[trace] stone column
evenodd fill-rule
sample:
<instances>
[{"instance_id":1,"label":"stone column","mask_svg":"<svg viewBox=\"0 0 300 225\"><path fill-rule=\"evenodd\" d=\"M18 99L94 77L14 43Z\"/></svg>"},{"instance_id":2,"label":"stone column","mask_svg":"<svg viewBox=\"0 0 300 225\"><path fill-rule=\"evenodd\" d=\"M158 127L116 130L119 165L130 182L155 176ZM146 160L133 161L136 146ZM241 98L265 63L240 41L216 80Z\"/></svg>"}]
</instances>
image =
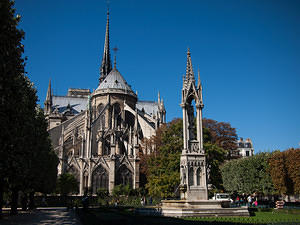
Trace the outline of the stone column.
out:
<instances>
[{"instance_id":1,"label":"stone column","mask_svg":"<svg viewBox=\"0 0 300 225\"><path fill-rule=\"evenodd\" d=\"M110 167L109 174L109 193L112 194L113 189L115 185L115 160L114 155L111 159L111 161L109 163L109 169Z\"/></svg>"},{"instance_id":2,"label":"stone column","mask_svg":"<svg viewBox=\"0 0 300 225\"><path fill-rule=\"evenodd\" d=\"M111 155L115 155L116 153L115 137L115 134L111 134L110 138L111 138L110 148L111 152Z\"/></svg>"},{"instance_id":3,"label":"stone column","mask_svg":"<svg viewBox=\"0 0 300 225\"><path fill-rule=\"evenodd\" d=\"M203 167L200 169L202 169L201 172L201 186L205 188L206 189L207 189L206 178L206 170L205 169L207 168Z\"/></svg>"},{"instance_id":4,"label":"stone column","mask_svg":"<svg viewBox=\"0 0 300 225\"><path fill-rule=\"evenodd\" d=\"M84 154L84 146L85 142L84 135L82 135L81 149L80 154L80 158L83 158Z\"/></svg>"},{"instance_id":5,"label":"stone column","mask_svg":"<svg viewBox=\"0 0 300 225\"><path fill-rule=\"evenodd\" d=\"M196 117L197 121L197 140L199 144L200 150L204 149L203 148L203 146L202 139L203 141L202 132L203 134L202 129L202 112L201 107L198 103L196 106L197 112L196 114L197 118Z\"/></svg>"},{"instance_id":6,"label":"stone column","mask_svg":"<svg viewBox=\"0 0 300 225\"><path fill-rule=\"evenodd\" d=\"M115 146L116 150L116 154L119 155L120 153L120 148L119 141L116 136L116 140L115 144L116 148Z\"/></svg>"},{"instance_id":7,"label":"stone column","mask_svg":"<svg viewBox=\"0 0 300 225\"><path fill-rule=\"evenodd\" d=\"M87 129L87 138L86 147L87 145L86 150L86 157L89 158L91 157L91 142L90 144L91 140L89 139L91 139L90 135L90 131L91 130Z\"/></svg>"},{"instance_id":8,"label":"stone column","mask_svg":"<svg viewBox=\"0 0 300 225\"><path fill-rule=\"evenodd\" d=\"M84 190L83 185L83 181L84 183L83 176L83 171L80 171L80 188L79 192L80 196L83 196L84 195L84 191L83 188Z\"/></svg>"},{"instance_id":9,"label":"stone column","mask_svg":"<svg viewBox=\"0 0 300 225\"><path fill-rule=\"evenodd\" d=\"M186 119L187 121L186 112L186 108L185 104L181 104L181 105L183 112L183 145L184 143L183 150L187 151L186 150L188 149L187 142L187 128Z\"/></svg>"},{"instance_id":10,"label":"stone column","mask_svg":"<svg viewBox=\"0 0 300 225\"><path fill-rule=\"evenodd\" d=\"M100 156L104 155L103 154L102 141L99 139L98 144L98 155Z\"/></svg>"},{"instance_id":11,"label":"stone column","mask_svg":"<svg viewBox=\"0 0 300 225\"><path fill-rule=\"evenodd\" d=\"M88 175L88 191L92 190L92 162L90 159L89 164L89 165L88 172L89 170Z\"/></svg>"},{"instance_id":12,"label":"stone column","mask_svg":"<svg viewBox=\"0 0 300 225\"><path fill-rule=\"evenodd\" d=\"M86 158L90 158L91 156L91 137L90 126L89 113L87 110L86 115L86 121L85 125L86 135L86 152L85 154Z\"/></svg>"},{"instance_id":13,"label":"stone column","mask_svg":"<svg viewBox=\"0 0 300 225\"><path fill-rule=\"evenodd\" d=\"M200 144L200 148L202 151L203 147L203 134L202 117L202 111L203 105L197 104L197 131L197 137L198 141ZM198 134L199 131L199 136Z\"/></svg>"},{"instance_id":14,"label":"stone column","mask_svg":"<svg viewBox=\"0 0 300 225\"><path fill-rule=\"evenodd\" d=\"M133 181L133 189L135 189L139 188L139 161L136 157L134 160L134 164L133 168L134 166Z\"/></svg>"}]
</instances>

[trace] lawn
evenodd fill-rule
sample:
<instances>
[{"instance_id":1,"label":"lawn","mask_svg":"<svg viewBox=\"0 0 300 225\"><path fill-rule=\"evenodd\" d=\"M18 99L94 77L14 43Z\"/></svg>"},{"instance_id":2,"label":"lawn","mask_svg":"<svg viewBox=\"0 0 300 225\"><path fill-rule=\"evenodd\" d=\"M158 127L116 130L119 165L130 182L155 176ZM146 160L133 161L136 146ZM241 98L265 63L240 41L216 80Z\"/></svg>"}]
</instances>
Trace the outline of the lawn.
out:
<instances>
[{"instance_id":1,"label":"lawn","mask_svg":"<svg viewBox=\"0 0 300 225\"><path fill-rule=\"evenodd\" d=\"M271 210L268 212L261 212L263 211L254 212L254 215L250 217L215 217L191 218L187 218L184 220L195 221L199 221L216 222L221 221L226 222L230 222L234 224L236 223L249 224L295 224L300 225L300 210Z\"/></svg>"},{"instance_id":2,"label":"lawn","mask_svg":"<svg viewBox=\"0 0 300 225\"><path fill-rule=\"evenodd\" d=\"M194 225L203 225L207 224L216 225L260 224L287 224L300 225L300 210L272 210L269 212L255 212L255 215L250 217L210 217L194 218L196 217L182 219L178 218L163 217L147 216L143 216L135 215L133 209L119 207L121 208L107 208L89 209L85 211L79 208L78 215L83 225L151 225L175 225L179 224Z\"/></svg>"}]
</instances>

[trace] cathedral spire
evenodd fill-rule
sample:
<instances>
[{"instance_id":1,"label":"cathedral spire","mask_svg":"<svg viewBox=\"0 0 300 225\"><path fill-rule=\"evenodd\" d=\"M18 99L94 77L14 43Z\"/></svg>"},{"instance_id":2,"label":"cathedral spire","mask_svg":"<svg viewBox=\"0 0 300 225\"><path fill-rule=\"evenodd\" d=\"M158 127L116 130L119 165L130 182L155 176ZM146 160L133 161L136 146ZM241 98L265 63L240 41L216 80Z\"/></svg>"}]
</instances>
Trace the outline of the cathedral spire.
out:
<instances>
[{"instance_id":1,"label":"cathedral spire","mask_svg":"<svg viewBox=\"0 0 300 225\"><path fill-rule=\"evenodd\" d=\"M46 99L44 103L45 107L45 112L46 114L50 114L51 113L52 101L52 94L51 85L51 81L49 78L48 91L47 89Z\"/></svg>"},{"instance_id":2,"label":"cathedral spire","mask_svg":"<svg viewBox=\"0 0 300 225\"><path fill-rule=\"evenodd\" d=\"M192 64L190 50L188 47L187 57L187 61L186 72L186 80L193 79L194 79L194 74Z\"/></svg>"},{"instance_id":3,"label":"cathedral spire","mask_svg":"<svg viewBox=\"0 0 300 225\"><path fill-rule=\"evenodd\" d=\"M52 97L51 84L51 79L49 79L48 90L47 89L46 101L52 101Z\"/></svg>"},{"instance_id":4,"label":"cathedral spire","mask_svg":"<svg viewBox=\"0 0 300 225\"><path fill-rule=\"evenodd\" d=\"M105 37L104 50L102 59L102 63L100 69L100 74L99 83L101 83L110 72L112 70L112 66L110 53L109 40L109 10L107 10L107 17L106 32Z\"/></svg>"}]
</instances>

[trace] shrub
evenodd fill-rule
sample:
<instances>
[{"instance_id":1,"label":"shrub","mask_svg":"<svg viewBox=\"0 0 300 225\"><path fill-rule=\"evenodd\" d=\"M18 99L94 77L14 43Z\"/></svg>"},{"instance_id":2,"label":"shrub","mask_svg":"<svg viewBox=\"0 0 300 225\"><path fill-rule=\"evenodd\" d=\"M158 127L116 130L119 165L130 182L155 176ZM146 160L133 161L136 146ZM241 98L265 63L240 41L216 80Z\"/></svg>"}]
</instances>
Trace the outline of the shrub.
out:
<instances>
[{"instance_id":1,"label":"shrub","mask_svg":"<svg viewBox=\"0 0 300 225\"><path fill-rule=\"evenodd\" d=\"M112 193L114 197L119 197L117 196L123 195L128 196L132 194L130 193L134 193L133 192L132 188L128 185L124 185L120 184L121 185L116 185L114 188Z\"/></svg>"}]
</instances>

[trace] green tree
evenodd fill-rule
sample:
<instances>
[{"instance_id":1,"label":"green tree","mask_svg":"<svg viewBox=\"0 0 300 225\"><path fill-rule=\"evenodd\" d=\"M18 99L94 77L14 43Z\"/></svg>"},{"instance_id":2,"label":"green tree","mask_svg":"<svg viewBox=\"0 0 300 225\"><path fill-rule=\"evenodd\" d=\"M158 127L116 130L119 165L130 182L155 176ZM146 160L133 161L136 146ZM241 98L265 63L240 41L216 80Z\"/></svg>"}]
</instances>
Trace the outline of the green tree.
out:
<instances>
[{"instance_id":1,"label":"green tree","mask_svg":"<svg viewBox=\"0 0 300 225\"><path fill-rule=\"evenodd\" d=\"M57 177L57 167L59 162L57 156L52 149L51 143L47 129L47 123L44 114L43 110L38 107L37 106L33 133L32 140L32 145L30 146L31 150L28 156L28 162L30 165L28 172L29 172L26 176L26 186L24 186L30 194L30 208L34 208L34 193L38 191L45 194L53 192L55 190Z\"/></svg>"},{"instance_id":2,"label":"green tree","mask_svg":"<svg viewBox=\"0 0 300 225\"><path fill-rule=\"evenodd\" d=\"M41 110L37 108L37 99L36 90L24 71L25 64L22 56L24 47L21 42L24 36L24 32L17 28L20 16L15 16L15 11L13 8L13 2L8 0L4 0L0 2L0 103L0 123L3 128L0 133L0 216L1 216L3 201L3 192L4 188L11 192L11 209L13 214L17 213L17 202L19 190L26 191L30 190L31 194L35 190L50 189L54 187L56 174L57 158L51 150L51 146L48 136L46 123ZM47 184L42 185L43 182L47 182Z\"/></svg>"},{"instance_id":3,"label":"green tree","mask_svg":"<svg viewBox=\"0 0 300 225\"><path fill-rule=\"evenodd\" d=\"M246 158L232 160L227 162L221 167L221 171L223 182L224 187L226 191L232 193L234 192L250 194L257 192L265 194L273 193L274 189L270 174L269 173L269 160L272 154L266 153L262 153Z\"/></svg>"},{"instance_id":4,"label":"green tree","mask_svg":"<svg viewBox=\"0 0 300 225\"><path fill-rule=\"evenodd\" d=\"M30 165L27 160L28 153L30 152L30 146L32 138L33 123L35 115L35 110L37 98L35 89L29 80L25 75L24 68L24 59L22 58L23 46L21 42L24 36L24 32L17 28L20 17L15 15L15 11L13 8L13 2L6 0L0 2L0 90L0 123L3 128L0 135L0 208L2 208L2 199L3 185L7 183L7 188L11 189L11 206L13 214L17 213L17 206L18 192L24 184L26 175L30 169Z\"/></svg>"},{"instance_id":5,"label":"green tree","mask_svg":"<svg viewBox=\"0 0 300 225\"><path fill-rule=\"evenodd\" d=\"M116 185L113 190L112 193L114 197L119 197L121 195L130 196L133 191L129 184L128 185L124 185L120 184L121 185Z\"/></svg>"},{"instance_id":6,"label":"green tree","mask_svg":"<svg viewBox=\"0 0 300 225\"><path fill-rule=\"evenodd\" d=\"M147 182L146 187L150 195L164 198L171 197L175 197L175 191L178 186L180 182L180 176L179 172L180 162L180 156L183 144L182 135L182 119L175 119L169 123L163 128L156 137L155 145L155 149L150 156L147 161Z\"/></svg>"},{"instance_id":7,"label":"green tree","mask_svg":"<svg viewBox=\"0 0 300 225\"><path fill-rule=\"evenodd\" d=\"M65 196L66 196L69 194L78 193L78 182L74 176L74 175L68 173L64 173L59 176L57 182L57 191L60 195Z\"/></svg>"},{"instance_id":8,"label":"green tree","mask_svg":"<svg viewBox=\"0 0 300 225\"><path fill-rule=\"evenodd\" d=\"M109 193L107 189L103 188L99 188L98 190L97 188L97 193L96 193L98 197L103 199L104 198L108 197L109 195Z\"/></svg>"},{"instance_id":9,"label":"green tree","mask_svg":"<svg viewBox=\"0 0 300 225\"><path fill-rule=\"evenodd\" d=\"M176 193L175 192L180 183L180 174L179 170L180 164L180 157L183 145L183 125L181 119L176 119L158 129L156 136L153 137L144 145L153 152L149 155L144 153L141 157L141 165L142 171L146 174L147 180L146 188L148 189L150 195L164 198L169 197L174 197ZM213 141L211 133L208 128L203 128L203 132L204 148L206 153L207 165L207 172L209 174L209 181L216 190L223 190L222 179L221 173L219 167L224 162L226 151L215 143Z\"/></svg>"},{"instance_id":10,"label":"green tree","mask_svg":"<svg viewBox=\"0 0 300 225\"><path fill-rule=\"evenodd\" d=\"M29 168L31 169L27 179L29 186L33 191L37 191L45 194L53 192L55 190L57 177L57 167L59 162L57 156L52 149L51 143L47 129L47 123L42 109L37 106L36 111L34 130L34 135L33 142L31 148L32 150L29 158L31 162L32 166Z\"/></svg>"},{"instance_id":11,"label":"green tree","mask_svg":"<svg viewBox=\"0 0 300 225\"><path fill-rule=\"evenodd\" d=\"M208 183L212 185L212 192L218 192L222 190L224 190L220 166L224 163L226 152L224 149L215 144L212 144L208 142L206 142L205 144L204 142L204 147L206 156L206 160L207 164L206 163L208 179Z\"/></svg>"}]
</instances>

